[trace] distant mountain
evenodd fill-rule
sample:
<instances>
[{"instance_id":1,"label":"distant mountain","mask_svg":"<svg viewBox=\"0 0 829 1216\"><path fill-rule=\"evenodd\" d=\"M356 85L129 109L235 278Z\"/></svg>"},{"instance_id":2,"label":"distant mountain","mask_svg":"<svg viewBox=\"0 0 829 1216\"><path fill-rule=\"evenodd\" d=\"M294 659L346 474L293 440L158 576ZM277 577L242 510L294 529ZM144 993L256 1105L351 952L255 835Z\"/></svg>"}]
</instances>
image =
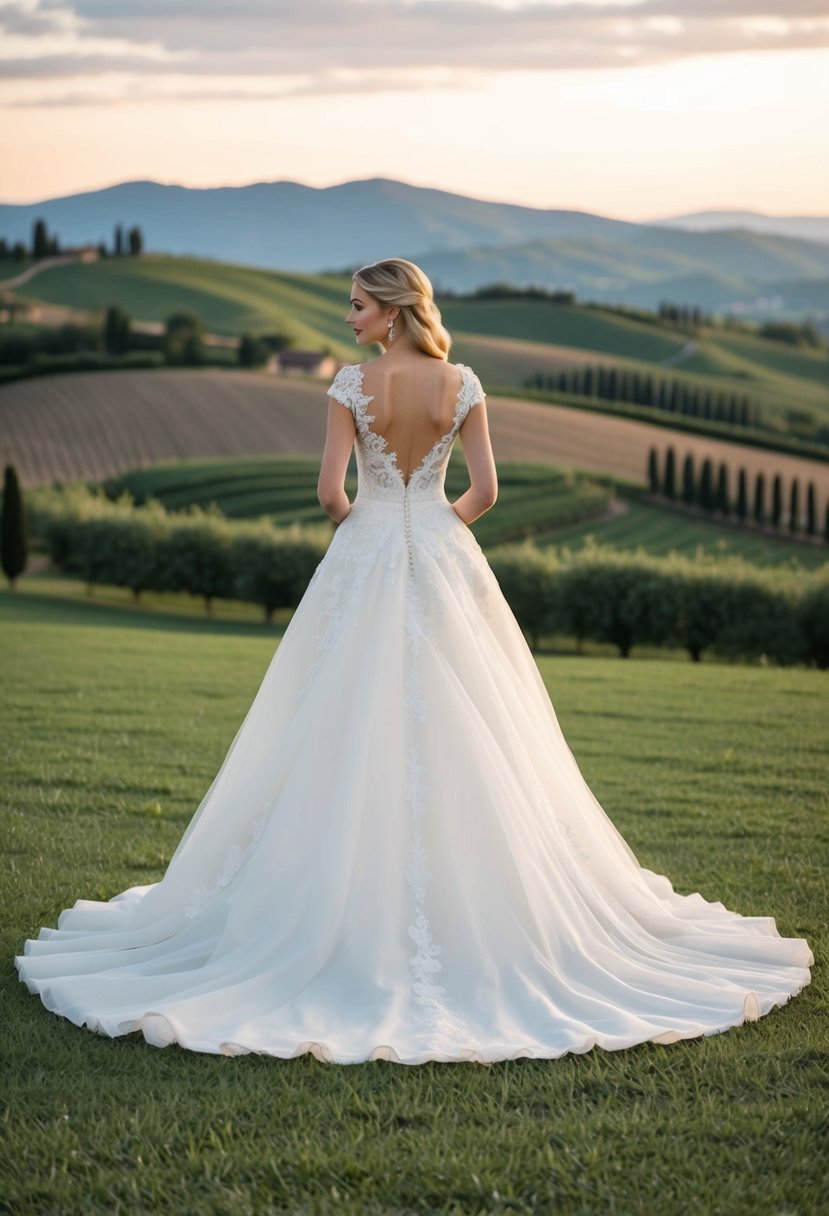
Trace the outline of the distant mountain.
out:
<instances>
[{"instance_id":1,"label":"distant mountain","mask_svg":"<svg viewBox=\"0 0 829 1216\"><path fill-rule=\"evenodd\" d=\"M422 253L415 257L439 288L470 291L495 282L571 290L581 299L656 309L662 300L695 304L711 312L744 311L760 313L814 311L829 317L829 293L826 282L829 267L829 246L749 233L686 233L655 229L634 232L624 240L541 240L515 246L489 246L453 252Z\"/></svg>"},{"instance_id":2,"label":"distant mountain","mask_svg":"<svg viewBox=\"0 0 829 1216\"><path fill-rule=\"evenodd\" d=\"M42 216L64 244L105 241L111 247L114 225L140 225L147 248L154 251L208 257L273 269L309 271L348 266L416 250L461 249L485 243L511 243L543 237L606 237L639 227L635 224L574 211L553 211L482 201L446 192L379 178L319 189L285 181L244 186L203 189L164 185L149 181L129 182L98 191L23 205L0 204L0 236L29 240L35 219Z\"/></svg>"},{"instance_id":3,"label":"distant mountain","mask_svg":"<svg viewBox=\"0 0 829 1216\"><path fill-rule=\"evenodd\" d=\"M23 205L0 204L0 236L30 242L35 219L42 218L64 246L103 242L111 249L115 224L141 227L147 251L188 255L261 268L311 272L346 269L393 254L422 263L441 289L469 290L497 280L571 290L580 298L655 307L662 298L712 309L741 308L760 297L768 297L771 285L779 281L803 285L829 277L829 244L749 231L696 231L677 226L632 223L578 211L548 210L484 201L377 177L319 189L288 181L199 190L147 181L127 182L102 190ZM812 307L829 309L820 287Z\"/></svg>"},{"instance_id":4,"label":"distant mountain","mask_svg":"<svg viewBox=\"0 0 829 1216\"><path fill-rule=\"evenodd\" d=\"M773 216L751 211L730 210L718 211L711 210L653 220L650 224L694 231L710 231L716 229L746 229L757 232L822 242L829 242L829 216Z\"/></svg>"}]
</instances>

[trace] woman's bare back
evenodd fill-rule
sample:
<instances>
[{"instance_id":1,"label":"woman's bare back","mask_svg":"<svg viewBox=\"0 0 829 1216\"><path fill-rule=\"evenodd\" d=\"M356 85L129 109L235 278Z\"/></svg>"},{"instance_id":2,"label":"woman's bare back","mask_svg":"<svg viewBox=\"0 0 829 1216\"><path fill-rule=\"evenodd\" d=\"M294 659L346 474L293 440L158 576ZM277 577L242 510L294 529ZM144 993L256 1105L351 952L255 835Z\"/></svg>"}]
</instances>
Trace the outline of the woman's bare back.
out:
<instances>
[{"instance_id":1,"label":"woman's bare back","mask_svg":"<svg viewBox=\"0 0 829 1216\"><path fill-rule=\"evenodd\" d=\"M390 359L384 356L362 365L364 395L372 398L367 412L374 417L368 428L385 439L387 452L395 454L396 464L406 483L436 443L452 429L464 375L460 367L432 357L418 354L410 357Z\"/></svg>"}]
</instances>

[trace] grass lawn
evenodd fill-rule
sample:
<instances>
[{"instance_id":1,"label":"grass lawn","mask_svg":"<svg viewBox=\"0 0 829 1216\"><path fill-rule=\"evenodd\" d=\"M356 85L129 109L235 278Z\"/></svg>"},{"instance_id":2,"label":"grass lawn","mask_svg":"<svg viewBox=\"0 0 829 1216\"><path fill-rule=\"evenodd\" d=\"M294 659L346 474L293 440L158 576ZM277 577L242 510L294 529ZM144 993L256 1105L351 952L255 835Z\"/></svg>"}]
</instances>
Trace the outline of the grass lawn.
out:
<instances>
[{"instance_id":1,"label":"grass lawn","mask_svg":"<svg viewBox=\"0 0 829 1216\"><path fill-rule=\"evenodd\" d=\"M545 655L538 662L568 740L592 789L645 866L666 873L680 892L696 891L748 915L775 915L781 934L808 938L817 960L812 983L790 1003L759 1021L707 1038L547 1060L405 1067L383 1061L338 1068L305 1056L288 1062L254 1055L228 1058L150 1047L139 1034L111 1040L50 1015L18 979L11 956L78 898L105 899L131 885L159 880L180 836L220 764L280 638L251 619L205 621L178 603L159 615L95 598L63 600L45 582L39 594L0 592L4 663L0 735L3 781L4 1104L0 1210L22 1214L219 1213L611 1213L811 1216L829 1210L825 1151L829 1112L829 1036L826 986L828 837L826 673L650 657L642 660Z\"/></svg>"}]
</instances>

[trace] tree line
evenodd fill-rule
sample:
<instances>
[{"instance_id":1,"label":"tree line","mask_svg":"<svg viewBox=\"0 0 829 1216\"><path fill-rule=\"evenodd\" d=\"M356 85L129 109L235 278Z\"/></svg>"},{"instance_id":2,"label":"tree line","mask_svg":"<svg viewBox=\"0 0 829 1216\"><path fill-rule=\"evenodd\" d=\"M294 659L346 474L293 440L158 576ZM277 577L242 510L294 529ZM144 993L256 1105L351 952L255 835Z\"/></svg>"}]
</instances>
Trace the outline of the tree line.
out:
<instances>
[{"instance_id":1,"label":"tree line","mask_svg":"<svg viewBox=\"0 0 829 1216\"><path fill-rule=\"evenodd\" d=\"M535 650L542 638L556 635L612 643L624 658L638 645L684 647L695 662L706 652L726 657L829 667L829 565L812 573L784 568L760 569L737 557L653 557L642 552L626 553L592 543L579 550L542 549L527 541L490 549L487 556L505 596ZM230 522L217 511L191 507L187 512L169 513L155 500L137 508L128 494L114 502L80 484L63 488L42 488L31 495L32 532L44 542L56 567L87 582L129 587L137 598L145 591L184 591L203 598L207 611L216 597L260 603L268 621L278 607L296 607L331 540L331 524L276 526L269 520ZM5 503L2 534L5 545L7 507Z\"/></svg>"},{"instance_id":2,"label":"tree line","mask_svg":"<svg viewBox=\"0 0 829 1216\"><path fill-rule=\"evenodd\" d=\"M785 413L786 433L774 426L759 402L743 393L700 386L680 377L656 376L652 373L602 364L563 369L552 373L538 371L523 380L523 387L536 391L561 393L655 409L665 413L750 430L760 431L777 436L783 433L814 442L829 444L829 425L822 423L809 411L788 409Z\"/></svg>"},{"instance_id":3,"label":"tree line","mask_svg":"<svg viewBox=\"0 0 829 1216\"><path fill-rule=\"evenodd\" d=\"M75 251L77 247L62 248L58 235L49 233L47 222L42 218L37 218L33 224L30 246L21 240L11 243L4 237L0 237L0 259L10 259L14 261L37 260ZM144 248L144 239L141 227L135 224L125 232L123 224L119 223L114 226L112 245L111 250L104 241L89 244L95 248L100 257L140 256Z\"/></svg>"},{"instance_id":4,"label":"tree line","mask_svg":"<svg viewBox=\"0 0 829 1216\"><path fill-rule=\"evenodd\" d=\"M732 474L726 461L720 461L715 476L714 463L711 458L705 457L698 468L692 453L685 454L680 472L674 447L670 445L662 457L654 446L649 449L647 464L647 478L650 492L672 502L700 508L709 515L718 514L724 519L733 518L742 523L752 520L759 525L766 525L779 530L786 528L790 534L801 533L813 538L818 532L816 488L813 481L809 480L803 497L799 478L793 476L789 482L786 511L783 476L775 473L768 488L766 475L761 472L756 473L750 492L748 475L742 466L737 470L736 497L732 497L731 486ZM829 501L826 503L823 526L823 539L829 544Z\"/></svg>"},{"instance_id":5,"label":"tree line","mask_svg":"<svg viewBox=\"0 0 829 1216\"><path fill-rule=\"evenodd\" d=\"M207 343L204 322L196 312L180 311L169 315L160 334L134 329L131 314L119 304L109 304L100 321L87 324L66 323L58 327L45 327L33 332L16 329L0 330L0 368L10 369L6 379L22 374L37 374L48 371L95 370L111 367L113 360L130 367L227 365L231 360L243 367L254 368L265 365L272 354L294 344L289 335L277 332L260 335L242 334L234 353L228 356L228 348L213 348Z\"/></svg>"},{"instance_id":6,"label":"tree line","mask_svg":"<svg viewBox=\"0 0 829 1216\"><path fill-rule=\"evenodd\" d=\"M649 373L602 364L560 369L557 373L537 372L523 380L523 387L623 402L660 409L672 413L704 418L737 426L760 426L762 419L759 405L744 394L701 388L677 377L656 377Z\"/></svg>"}]
</instances>

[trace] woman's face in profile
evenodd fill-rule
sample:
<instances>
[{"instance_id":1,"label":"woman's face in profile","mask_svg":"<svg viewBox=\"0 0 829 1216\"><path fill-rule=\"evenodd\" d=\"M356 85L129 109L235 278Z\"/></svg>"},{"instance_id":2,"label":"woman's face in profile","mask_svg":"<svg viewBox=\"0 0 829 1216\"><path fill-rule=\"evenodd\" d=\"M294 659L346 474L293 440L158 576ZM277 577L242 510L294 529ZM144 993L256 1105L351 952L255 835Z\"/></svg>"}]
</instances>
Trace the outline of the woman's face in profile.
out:
<instances>
[{"instance_id":1,"label":"woman's face in profile","mask_svg":"<svg viewBox=\"0 0 829 1216\"><path fill-rule=\"evenodd\" d=\"M370 295L355 282L352 284L351 309L345 320L353 328L358 345L365 345L378 342L386 344L388 340L388 325L389 321L388 310L382 308L378 300Z\"/></svg>"}]
</instances>

